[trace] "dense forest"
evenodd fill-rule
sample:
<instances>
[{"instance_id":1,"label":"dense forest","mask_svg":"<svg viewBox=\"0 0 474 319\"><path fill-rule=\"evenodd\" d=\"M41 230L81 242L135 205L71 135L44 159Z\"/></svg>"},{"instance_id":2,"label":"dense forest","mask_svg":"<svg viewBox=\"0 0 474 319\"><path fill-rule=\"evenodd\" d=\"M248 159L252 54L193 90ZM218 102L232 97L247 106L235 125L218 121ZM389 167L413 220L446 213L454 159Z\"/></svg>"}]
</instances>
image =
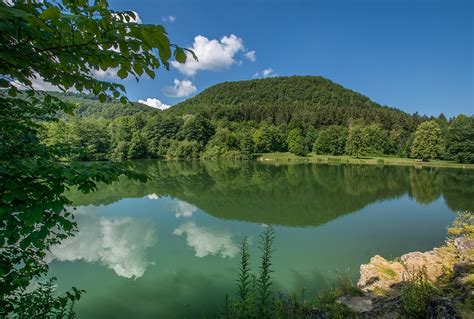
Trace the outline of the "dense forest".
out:
<instances>
[{"instance_id":1,"label":"dense forest","mask_svg":"<svg viewBox=\"0 0 474 319\"><path fill-rule=\"evenodd\" d=\"M437 117L421 116L415 113L411 115L394 108L379 105L366 97L321 77L294 76L225 83L216 85L164 112L138 103L123 105L114 101L102 103L94 97L69 93L60 95L66 100L77 105L74 117L62 115L59 121L46 124L42 140L49 145L62 144L70 149L69 159L84 161L154 158L186 159L191 158L220 158L249 159L260 153L288 151L303 156L313 151L318 154L362 156L381 155L418 158L423 160L444 159L467 163L474 163L474 117L462 115L448 119L442 114Z\"/></svg>"}]
</instances>

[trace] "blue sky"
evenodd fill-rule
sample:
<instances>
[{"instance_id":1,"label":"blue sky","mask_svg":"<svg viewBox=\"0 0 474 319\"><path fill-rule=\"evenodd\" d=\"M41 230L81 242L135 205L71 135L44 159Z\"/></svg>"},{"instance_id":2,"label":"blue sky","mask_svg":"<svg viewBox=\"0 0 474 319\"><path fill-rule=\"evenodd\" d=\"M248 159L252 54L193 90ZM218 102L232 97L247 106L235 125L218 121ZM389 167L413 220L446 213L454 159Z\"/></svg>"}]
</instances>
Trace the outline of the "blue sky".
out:
<instances>
[{"instance_id":1,"label":"blue sky","mask_svg":"<svg viewBox=\"0 0 474 319\"><path fill-rule=\"evenodd\" d=\"M143 23L164 24L172 42L199 50L201 63L171 68L170 72L161 70L155 80L143 78L138 84L133 80L125 80L129 98L133 100L155 98L168 105L173 105L200 92L211 85L226 81L248 80L255 77L297 75L320 75L369 97L380 104L397 107L407 112L436 115L442 112L448 116L474 113L473 80L474 5L472 1L449 0L444 1L428 0L397 1L383 0L362 1L350 0L301 1L279 0L275 1L189 0L109 0L113 10L136 10Z\"/></svg>"}]
</instances>

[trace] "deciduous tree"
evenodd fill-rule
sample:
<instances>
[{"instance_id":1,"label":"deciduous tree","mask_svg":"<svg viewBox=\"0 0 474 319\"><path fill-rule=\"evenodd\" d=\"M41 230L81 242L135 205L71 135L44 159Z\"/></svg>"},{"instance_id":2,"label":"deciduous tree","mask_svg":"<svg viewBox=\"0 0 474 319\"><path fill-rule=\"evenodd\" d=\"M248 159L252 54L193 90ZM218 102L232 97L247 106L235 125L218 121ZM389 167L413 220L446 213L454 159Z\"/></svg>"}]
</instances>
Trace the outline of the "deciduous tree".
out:
<instances>
[{"instance_id":1,"label":"deciduous tree","mask_svg":"<svg viewBox=\"0 0 474 319\"><path fill-rule=\"evenodd\" d=\"M364 132L364 128L360 125L353 125L349 130L349 132L346 147L346 154L359 158L362 156L367 154L368 150L367 144Z\"/></svg>"},{"instance_id":2,"label":"deciduous tree","mask_svg":"<svg viewBox=\"0 0 474 319\"><path fill-rule=\"evenodd\" d=\"M440 158L444 151L444 142L441 130L437 122L433 120L421 123L416 130L414 140L411 147L411 153L412 157L413 157L425 160L434 159Z\"/></svg>"},{"instance_id":3,"label":"deciduous tree","mask_svg":"<svg viewBox=\"0 0 474 319\"><path fill-rule=\"evenodd\" d=\"M135 12L115 12L109 9L107 0L51 1L39 1L0 1L0 88L8 89L8 96L2 93L0 101L0 238L2 249L0 257L0 316L7 317L16 309L15 303L24 292L31 280L45 274L48 268L44 260L45 252L49 247L74 234L76 227L71 210L66 207L71 203L64 195L65 190L75 187L86 193L95 190L97 182L112 183L123 173L135 178L143 178L127 170L124 166L73 163L61 161L70 155L69 150L59 145L47 146L39 140L40 122L56 120L60 111L72 114L73 106L54 95L37 92L32 88L35 79L44 81L63 90L73 89L95 94L102 102L115 97L126 103L125 88L122 84L98 80L93 73L113 69L120 78L134 77L138 79L143 73L155 78L155 71L161 66L168 67L173 56L179 63L186 60L185 50L170 43L163 26L139 24Z\"/></svg>"},{"instance_id":4,"label":"deciduous tree","mask_svg":"<svg viewBox=\"0 0 474 319\"><path fill-rule=\"evenodd\" d=\"M451 158L456 160L461 163L474 163L474 116L459 115L452 121L449 127L447 135L447 153Z\"/></svg>"}]
</instances>

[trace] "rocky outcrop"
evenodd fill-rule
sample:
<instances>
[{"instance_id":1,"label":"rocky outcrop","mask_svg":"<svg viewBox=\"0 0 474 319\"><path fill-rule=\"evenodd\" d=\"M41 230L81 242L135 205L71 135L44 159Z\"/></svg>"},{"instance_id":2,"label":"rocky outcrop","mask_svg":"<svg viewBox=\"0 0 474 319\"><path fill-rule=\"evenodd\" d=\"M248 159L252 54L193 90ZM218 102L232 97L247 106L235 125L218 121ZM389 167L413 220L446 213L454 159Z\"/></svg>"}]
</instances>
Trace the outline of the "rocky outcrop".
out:
<instances>
[{"instance_id":1,"label":"rocky outcrop","mask_svg":"<svg viewBox=\"0 0 474 319\"><path fill-rule=\"evenodd\" d=\"M362 291L373 293L379 295L391 290L399 285L415 273L421 271L425 272L428 280L433 283L445 274L446 270L453 269L455 263L458 255L463 255L467 252L470 252L471 242L462 241L459 243L462 250L455 249L449 246L445 246L426 252L411 252L401 256L400 261L389 261L378 255L372 258L368 264L361 265L360 270L361 275L357 285Z\"/></svg>"},{"instance_id":2,"label":"rocky outcrop","mask_svg":"<svg viewBox=\"0 0 474 319\"><path fill-rule=\"evenodd\" d=\"M375 294L379 294L391 288L403 280L404 267L401 263L388 261L377 254L376 256L372 257L369 263L361 266L360 269L360 278L358 282L358 286L362 291L369 292L374 292Z\"/></svg>"},{"instance_id":3,"label":"rocky outcrop","mask_svg":"<svg viewBox=\"0 0 474 319\"><path fill-rule=\"evenodd\" d=\"M361 265L358 286L363 292L362 296L342 296L337 300L344 304L355 312L357 318L406 318L400 296L402 284L416 272L423 271L426 275L426 279L434 284L447 273L451 274L449 278L456 294L432 298L427 309L427 318L439 319L443 318L452 319L462 318L452 304L466 299L473 295L474 275L474 238L468 237L461 237L453 240L447 245L425 252L411 252L401 256L398 260L390 261L378 255L373 257L368 264Z\"/></svg>"}]
</instances>

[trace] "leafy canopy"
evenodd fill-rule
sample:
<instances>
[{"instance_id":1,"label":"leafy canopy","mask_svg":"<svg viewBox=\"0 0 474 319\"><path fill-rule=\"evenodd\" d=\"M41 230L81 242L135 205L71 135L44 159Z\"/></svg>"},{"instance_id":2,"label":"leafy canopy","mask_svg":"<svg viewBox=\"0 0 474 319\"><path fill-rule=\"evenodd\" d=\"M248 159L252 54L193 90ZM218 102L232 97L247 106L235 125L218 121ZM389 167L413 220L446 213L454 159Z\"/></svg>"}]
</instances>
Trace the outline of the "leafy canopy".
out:
<instances>
[{"instance_id":1,"label":"leafy canopy","mask_svg":"<svg viewBox=\"0 0 474 319\"><path fill-rule=\"evenodd\" d=\"M436 121L432 120L433 121L422 122L418 127L415 133L415 137L411 149L411 154L413 157L423 159L423 160L436 159L441 157L444 151L444 140L441 129Z\"/></svg>"},{"instance_id":2,"label":"leafy canopy","mask_svg":"<svg viewBox=\"0 0 474 319\"><path fill-rule=\"evenodd\" d=\"M127 103L124 86L118 83L96 80L94 72L114 68L121 79L132 75L137 79L144 73L153 78L156 70L162 65L167 69L173 56L178 62L185 62L186 56L184 49L170 43L163 27L136 23L137 15L133 12L115 12L109 9L107 0L18 1L11 2L0 1L0 89L4 89L0 94L0 245L0 317L22 314L22 299L34 300L34 294L27 293L26 289L32 280L46 274L48 267L44 260L45 252L49 247L74 234L77 228L68 198L64 194L68 189L76 188L85 193L95 190L98 182L111 183L124 174L144 182L146 177L130 172L125 165L76 163L63 160L78 154L67 144L46 145L40 138L43 128L42 123L56 121L59 111L71 113L74 106L63 101L56 95L34 91L33 78L41 79L63 90L73 89L94 94L103 102L113 97ZM103 149L107 146L99 143L88 145L94 149ZM79 298L80 294L72 293L67 298L73 302Z\"/></svg>"},{"instance_id":3,"label":"leafy canopy","mask_svg":"<svg viewBox=\"0 0 474 319\"><path fill-rule=\"evenodd\" d=\"M94 76L94 71L105 71L113 67L122 80L130 75L137 79L145 73L153 79L155 75L155 70L161 66L169 69L169 61L173 57L180 62L186 62L185 49L171 43L163 26L137 23L138 17L134 11L117 12L110 10L107 0L96 0L92 2L87 0L39 1L20 1L8 6L3 0L0 4L0 40L0 72L2 76L0 87L8 88L11 95L15 97L18 85L32 89L32 78L39 78L64 90L73 88L80 92L89 92L99 96L100 101L104 101L109 97L119 98L126 103L125 88L122 84L97 80Z\"/></svg>"},{"instance_id":4,"label":"leafy canopy","mask_svg":"<svg viewBox=\"0 0 474 319\"><path fill-rule=\"evenodd\" d=\"M452 122L449 128L447 136L447 151L450 157L462 163L474 163L474 116L458 115Z\"/></svg>"}]
</instances>

